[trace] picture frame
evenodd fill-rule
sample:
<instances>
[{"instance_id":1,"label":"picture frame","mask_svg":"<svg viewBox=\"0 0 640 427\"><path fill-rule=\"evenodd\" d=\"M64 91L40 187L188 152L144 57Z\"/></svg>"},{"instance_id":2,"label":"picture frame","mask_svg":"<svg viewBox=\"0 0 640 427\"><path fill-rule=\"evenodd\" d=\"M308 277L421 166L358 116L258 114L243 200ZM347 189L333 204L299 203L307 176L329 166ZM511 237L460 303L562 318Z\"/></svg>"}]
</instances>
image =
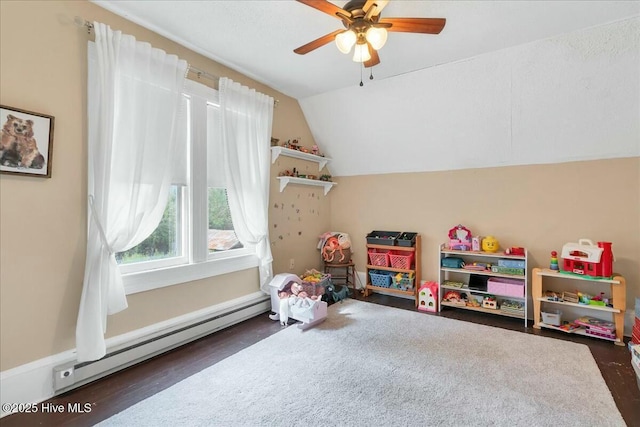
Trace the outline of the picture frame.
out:
<instances>
[{"instance_id":1,"label":"picture frame","mask_svg":"<svg viewBox=\"0 0 640 427\"><path fill-rule=\"evenodd\" d=\"M46 178L51 178L52 151L54 130L54 116L38 113L4 105L0 105L0 124L1 128L0 153L0 174L13 174Z\"/></svg>"}]
</instances>

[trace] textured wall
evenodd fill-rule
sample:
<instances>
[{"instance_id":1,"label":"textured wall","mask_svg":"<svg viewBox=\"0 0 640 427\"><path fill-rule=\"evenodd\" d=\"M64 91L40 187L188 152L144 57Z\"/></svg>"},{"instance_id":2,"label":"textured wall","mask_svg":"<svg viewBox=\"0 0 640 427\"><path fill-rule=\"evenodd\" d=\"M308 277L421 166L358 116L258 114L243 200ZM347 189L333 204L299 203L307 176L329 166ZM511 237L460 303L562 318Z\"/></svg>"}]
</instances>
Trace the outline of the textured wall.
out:
<instances>
[{"instance_id":1,"label":"textured wall","mask_svg":"<svg viewBox=\"0 0 640 427\"><path fill-rule=\"evenodd\" d=\"M529 267L548 267L552 249L560 253L563 245L581 238L612 242L615 257L614 270L627 278L627 305L629 313L633 313L635 299L640 293L640 157L552 164L417 173L374 175L339 178L332 201L332 225L351 234L358 271L364 271L366 263L365 235L372 230L416 231L422 235L422 280L438 280L438 246L447 241L447 232L459 223L468 227L474 235L495 235L502 247L523 246L529 249Z\"/></svg>"},{"instance_id":2,"label":"textured wall","mask_svg":"<svg viewBox=\"0 0 640 427\"><path fill-rule=\"evenodd\" d=\"M86 1L39 1L17 2L1 1L0 6L0 48L1 104L56 116L53 148L52 179L2 175L0 181L0 371L73 348L75 344L75 326L82 285L86 244L86 93L86 43L92 36L72 23L75 16L102 22L187 60L190 64L216 75L227 76L280 100L274 112L273 135L278 138L300 137L309 147L313 141L297 101L209 60ZM108 336L116 335L258 291L257 269L248 270L129 296L129 309L109 318ZM310 209L322 210L324 214L314 221L304 218L311 230L298 237L299 222L278 221L278 232L286 236L289 246L274 244L275 270L283 270L280 251L287 261L294 250L300 266L316 261L314 233L328 224L329 198L311 199L306 197L295 201L297 208L306 212ZM289 198L297 195L287 190L282 195L282 203L290 203ZM202 83L212 85L212 80L202 79ZM278 188L274 177L272 187Z\"/></svg>"},{"instance_id":3,"label":"textured wall","mask_svg":"<svg viewBox=\"0 0 640 427\"><path fill-rule=\"evenodd\" d=\"M354 86L304 99L300 102L315 139L335 160L332 171L339 176L384 173L429 171L639 156L640 151L640 19L636 17L511 48L378 81L369 82L362 88Z\"/></svg>"}]
</instances>

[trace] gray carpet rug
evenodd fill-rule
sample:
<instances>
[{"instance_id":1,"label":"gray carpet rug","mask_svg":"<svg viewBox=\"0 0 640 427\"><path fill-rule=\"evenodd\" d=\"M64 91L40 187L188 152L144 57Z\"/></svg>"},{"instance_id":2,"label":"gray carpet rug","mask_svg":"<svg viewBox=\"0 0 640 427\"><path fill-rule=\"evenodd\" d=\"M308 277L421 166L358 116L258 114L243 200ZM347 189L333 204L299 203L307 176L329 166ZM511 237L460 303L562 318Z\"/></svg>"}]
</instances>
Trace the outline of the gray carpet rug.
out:
<instances>
[{"instance_id":1,"label":"gray carpet rug","mask_svg":"<svg viewBox=\"0 0 640 427\"><path fill-rule=\"evenodd\" d=\"M348 300L330 307L326 322L306 331L290 326L269 337L102 422L100 426L551 426L626 426L587 346L579 344L357 301Z\"/></svg>"}]
</instances>

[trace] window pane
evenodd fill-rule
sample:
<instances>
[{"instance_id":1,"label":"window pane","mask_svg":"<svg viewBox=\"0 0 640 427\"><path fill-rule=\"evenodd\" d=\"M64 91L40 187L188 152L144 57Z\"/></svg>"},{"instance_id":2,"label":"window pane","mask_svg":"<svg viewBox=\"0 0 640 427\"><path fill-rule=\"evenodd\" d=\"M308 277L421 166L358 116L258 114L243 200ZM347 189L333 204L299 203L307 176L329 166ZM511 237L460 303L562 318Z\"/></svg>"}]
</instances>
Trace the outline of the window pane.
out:
<instances>
[{"instance_id":1,"label":"window pane","mask_svg":"<svg viewBox=\"0 0 640 427\"><path fill-rule=\"evenodd\" d=\"M209 207L208 222L208 247L210 253L235 249L242 248L243 246L236 237L229 209L226 189L222 188L208 188L208 203Z\"/></svg>"},{"instance_id":2,"label":"window pane","mask_svg":"<svg viewBox=\"0 0 640 427\"><path fill-rule=\"evenodd\" d=\"M133 248L116 254L116 259L119 264L124 264L156 260L176 257L181 255L180 232L180 199L178 190L179 186L172 186L170 190L170 195L162 218L156 230L145 240Z\"/></svg>"}]
</instances>

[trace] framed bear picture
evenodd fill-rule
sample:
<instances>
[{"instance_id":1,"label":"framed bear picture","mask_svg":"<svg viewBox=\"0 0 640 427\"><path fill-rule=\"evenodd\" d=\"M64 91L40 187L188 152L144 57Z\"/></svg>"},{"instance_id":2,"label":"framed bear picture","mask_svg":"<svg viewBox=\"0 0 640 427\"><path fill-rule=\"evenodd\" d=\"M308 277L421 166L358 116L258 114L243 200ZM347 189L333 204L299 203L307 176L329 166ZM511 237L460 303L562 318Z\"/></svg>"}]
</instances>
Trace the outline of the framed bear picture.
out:
<instances>
[{"instance_id":1,"label":"framed bear picture","mask_svg":"<svg viewBox=\"0 0 640 427\"><path fill-rule=\"evenodd\" d=\"M13 174L50 178L51 174L52 150L54 127L54 116L33 112L11 107L0 105L0 121L2 128L0 147L0 173Z\"/></svg>"}]
</instances>

